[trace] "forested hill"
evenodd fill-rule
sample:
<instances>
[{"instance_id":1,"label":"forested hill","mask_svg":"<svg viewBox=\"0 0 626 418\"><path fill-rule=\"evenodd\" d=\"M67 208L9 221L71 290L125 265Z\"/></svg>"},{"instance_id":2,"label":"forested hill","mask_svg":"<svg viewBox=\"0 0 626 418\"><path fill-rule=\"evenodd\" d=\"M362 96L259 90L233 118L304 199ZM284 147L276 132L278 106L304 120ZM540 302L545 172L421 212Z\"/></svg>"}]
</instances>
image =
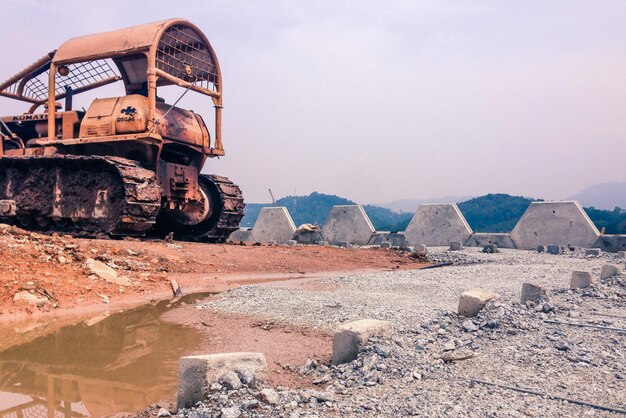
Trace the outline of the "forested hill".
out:
<instances>
[{"instance_id":1,"label":"forested hill","mask_svg":"<svg viewBox=\"0 0 626 418\"><path fill-rule=\"evenodd\" d=\"M291 215L296 226L306 223L310 223L322 225L326 219L332 207L336 205L352 205L357 204L350 200L337 196L324 194L314 192L307 196L288 196L277 200L277 205L286 207ZM408 213L396 213L389 209L370 205L364 205L364 208L370 219L377 230L404 230L411 218L412 214ZM246 214L242 222L242 226L247 227L252 227L262 207L268 207L272 204L246 204L245 210Z\"/></svg>"},{"instance_id":2,"label":"forested hill","mask_svg":"<svg viewBox=\"0 0 626 418\"><path fill-rule=\"evenodd\" d=\"M489 194L459 203L458 206L472 228L476 232L510 232L531 202L541 200L530 198L505 194ZM288 196L277 201L278 206L284 206L288 208L296 226L306 223L315 223L322 225L331 209L335 205L345 205L356 204L352 201L338 196L314 192L307 196ZM363 205L376 230L402 231L406 228L413 214L405 212L398 213L386 208L370 205ZM601 210L593 208L586 208L586 212L599 229L606 228L606 234L626 234L626 211L616 207L613 211ZM246 215L241 223L243 227L252 227L262 207L273 205L269 204L253 204L246 204Z\"/></svg>"}]
</instances>

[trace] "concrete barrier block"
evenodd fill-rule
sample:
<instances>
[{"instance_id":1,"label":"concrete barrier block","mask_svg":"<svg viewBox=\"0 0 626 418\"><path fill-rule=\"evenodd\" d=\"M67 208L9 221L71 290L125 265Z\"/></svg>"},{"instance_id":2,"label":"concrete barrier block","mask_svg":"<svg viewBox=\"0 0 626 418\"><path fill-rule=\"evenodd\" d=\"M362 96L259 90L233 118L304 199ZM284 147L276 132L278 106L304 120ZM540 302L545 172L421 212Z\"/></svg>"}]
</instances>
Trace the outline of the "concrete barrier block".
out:
<instances>
[{"instance_id":1,"label":"concrete barrier block","mask_svg":"<svg viewBox=\"0 0 626 418\"><path fill-rule=\"evenodd\" d=\"M467 317L473 317L477 315L480 310L484 307L487 302L497 297L497 294L486 289L480 288L475 288L462 293L459 299L458 314Z\"/></svg>"},{"instance_id":2,"label":"concrete barrier block","mask_svg":"<svg viewBox=\"0 0 626 418\"><path fill-rule=\"evenodd\" d=\"M459 251L463 249L463 246L461 242L457 241L452 241L451 243L450 241L449 251Z\"/></svg>"},{"instance_id":3,"label":"concrete barrier block","mask_svg":"<svg viewBox=\"0 0 626 418\"><path fill-rule=\"evenodd\" d=\"M448 246L451 241L456 241L464 243L469 239L472 234L471 228L467 222L456 204L422 204L418 208L404 233L407 240L410 245L414 246L421 244L428 246Z\"/></svg>"},{"instance_id":4,"label":"concrete barrier block","mask_svg":"<svg viewBox=\"0 0 626 418\"><path fill-rule=\"evenodd\" d=\"M177 402L178 409L192 407L199 401L206 399L208 394L211 383L217 382L222 376L229 372L235 372L239 369L246 369L254 371L256 373L265 371L267 368L267 362L263 353L239 352L237 353L230 353L206 355L199 355L180 357L179 364Z\"/></svg>"},{"instance_id":5,"label":"concrete barrier block","mask_svg":"<svg viewBox=\"0 0 626 418\"><path fill-rule=\"evenodd\" d=\"M295 225L286 207L263 207L252 229L251 237L253 241L264 243L275 242L279 244L286 244L293 236L296 230Z\"/></svg>"},{"instance_id":6,"label":"concrete barrier block","mask_svg":"<svg viewBox=\"0 0 626 418\"><path fill-rule=\"evenodd\" d=\"M599 232L579 203L574 201L565 201L561 202L532 202L522 216L510 234L518 249L532 249L544 243L549 243L565 247L573 246L587 248L591 247L599 238Z\"/></svg>"},{"instance_id":7,"label":"concrete barrier block","mask_svg":"<svg viewBox=\"0 0 626 418\"><path fill-rule=\"evenodd\" d=\"M331 244L335 245L342 241L346 241L352 244L359 245L367 245L375 230L369 218L361 205L335 205L331 210L322 228L322 237Z\"/></svg>"},{"instance_id":8,"label":"concrete barrier block","mask_svg":"<svg viewBox=\"0 0 626 418\"><path fill-rule=\"evenodd\" d=\"M626 251L626 234L616 235L607 234L601 236L595 243L592 247L596 247L606 252L611 252L613 253Z\"/></svg>"},{"instance_id":9,"label":"concrete barrier block","mask_svg":"<svg viewBox=\"0 0 626 418\"><path fill-rule=\"evenodd\" d=\"M464 246L471 247L482 247L488 244L496 244L500 248L514 249L516 248L515 244L512 239L510 233L474 233L467 241Z\"/></svg>"},{"instance_id":10,"label":"concrete barrier block","mask_svg":"<svg viewBox=\"0 0 626 418\"><path fill-rule=\"evenodd\" d=\"M390 322L370 319L364 319L345 324L340 326L334 336L333 343L332 364L336 365L350 362L358 357L359 353L370 338L376 336L389 336L393 330Z\"/></svg>"},{"instance_id":11,"label":"concrete barrier block","mask_svg":"<svg viewBox=\"0 0 626 418\"><path fill-rule=\"evenodd\" d=\"M585 255L590 256L597 256L601 255L601 251L602 252L599 248L590 248L585 251Z\"/></svg>"},{"instance_id":12,"label":"concrete barrier block","mask_svg":"<svg viewBox=\"0 0 626 418\"><path fill-rule=\"evenodd\" d=\"M523 306L527 301L535 302L540 300L545 297L545 292L543 288L539 286L529 283L523 283L522 288L520 302Z\"/></svg>"},{"instance_id":13,"label":"concrete barrier block","mask_svg":"<svg viewBox=\"0 0 626 418\"><path fill-rule=\"evenodd\" d=\"M619 274L619 272L618 268L612 265L603 265L601 270L601 274L600 277L602 280L615 276Z\"/></svg>"},{"instance_id":14,"label":"concrete barrier block","mask_svg":"<svg viewBox=\"0 0 626 418\"><path fill-rule=\"evenodd\" d=\"M571 277L570 288L573 289L582 288L586 288L590 286L592 281L592 277L590 273L585 271L574 271Z\"/></svg>"}]
</instances>

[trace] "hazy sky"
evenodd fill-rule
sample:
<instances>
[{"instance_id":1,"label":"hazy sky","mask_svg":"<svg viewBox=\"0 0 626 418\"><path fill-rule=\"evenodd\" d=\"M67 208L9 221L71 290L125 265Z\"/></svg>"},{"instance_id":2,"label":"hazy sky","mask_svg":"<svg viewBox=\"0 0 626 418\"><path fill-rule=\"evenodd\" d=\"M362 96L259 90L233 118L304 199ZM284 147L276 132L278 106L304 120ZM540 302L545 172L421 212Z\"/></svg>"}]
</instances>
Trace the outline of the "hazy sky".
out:
<instances>
[{"instance_id":1,"label":"hazy sky","mask_svg":"<svg viewBox=\"0 0 626 418\"><path fill-rule=\"evenodd\" d=\"M269 201L268 186L277 197L316 191L341 195L362 203L453 195L476 195L499 192L560 200L592 184L626 179L626 1L399 1L236 1L88 1L0 0L2 59L0 63L0 79L5 79L71 37L174 17L188 18L206 32L219 58L224 81L224 141L227 157L207 162L205 172L225 174L241 186L248 202ZM180 104L209 116L212 109L205 97L190 93ZM1 114L19 114L29 106L0 97Z\"/></svg>"}]
</instances>

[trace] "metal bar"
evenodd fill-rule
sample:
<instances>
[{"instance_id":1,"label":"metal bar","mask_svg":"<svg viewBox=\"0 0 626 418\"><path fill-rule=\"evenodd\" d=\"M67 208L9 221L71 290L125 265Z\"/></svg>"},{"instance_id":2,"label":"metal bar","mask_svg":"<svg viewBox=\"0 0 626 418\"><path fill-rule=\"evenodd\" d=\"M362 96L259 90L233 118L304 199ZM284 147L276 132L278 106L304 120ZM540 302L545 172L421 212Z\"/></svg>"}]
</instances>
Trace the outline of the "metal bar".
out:
<instances>
[{"instance_id":1,"label":"metal bar","mask_svg":"<svg viewBox=\"0 0 626 418\"><path fill-rule=\"evenodd\" d=\"M50 64L49 75L48 96L47 100L48 104L48 130L47 135L48 139L54 139L56 136L56 127L55 116L56 112L55 105L56 98L55 97L55 84L56 66L52 63Z\"/></svg>"},{"instance_id":2,"label":"metal bar","mask_svg":"<svg viewBox=\"0 0 626 418\"><path fill-rule=\"evenodd\" d=\"M207 95L211 97L220 98L221 94L218 92L201 87L175 77L159 69L155 69L157 76L166 80L172 83L181 87L189 88L194 91Z\"/></svg>"},{"instance_id":3,"label":"metal bar","mask_svg":"<svg viewBox=\"0 0 626 418\"><path fill-rule=\"evenodd\" d=\"M114 76L94 83L89 85L77 88L72 90L72 96L94 89L119 81L122 78L119 76ZM29 113L33 113L35 109L48 101L48 99L43 100L35 101L32 103L34 104L30 109ZM64 98L68 95L66 92L55 96L53 102ZM47 113L50 113L49 109Z\"/></svg>"},{"instance_id":4,"label":"metal bar","mask_svg":"<svg viewBox=\"0 0 626 418\"><path fill-rule=\"evenodd\" d=\"M448 266L450 266L454 264L451 262L443 262L445 263L441 263L423 267L419 268L420 269L431 269L443 267Z\"/></svg>"},{"instance_id":5,"label":"metal bar","mask_svg":"<svg viewBox=\"0 0 626 418\"><path fill-rule=\"evenodd\" d=\"M30 103L39 103L39 100L27 97L16 95L17 94L1 91L0 92L0 96L2 96L17 100L24 101Z\"/></svg>"},{"instance_id":6,"label":"metal bar","mask_svg":"<svg viewBox=\"0 0 626 418\"><path fill-rule=\"evenodd\" d=\"M487 385L494 386L519 392L537 395L546 397L550 399L564 401L571 403L605 411L617 413L626 415L626 409L616 408L606 406L587 402L569 398L553 395L533 389L500 384L477 379L472 379L471 382Z\"/></svg>"},{"instance_id":7,"label":"metal bar","mask_svg":"<svg viewBox=\"0 0 626 418\"><path fill-rule=\"evenodd\" d=\"M606 330L622 332L626 332L626 328L619 328L602 326L590 324L584 324L568 322L564 322L551 320L544 320L544 323L563 325L592 328Z\"/></svg>"},{"instance_id":8,"label":"metal bar","mask_svg":"<svg viewBox=\"0 0 626 418\"><path fill-rule=\"evenodd\" d=\"M13 76L0 85L0 91L2 91L22 78L37 70L41 67L48 64L50 62L56 51L52 51L39 59L29 66Z\"/></svg>"}]
</instances>

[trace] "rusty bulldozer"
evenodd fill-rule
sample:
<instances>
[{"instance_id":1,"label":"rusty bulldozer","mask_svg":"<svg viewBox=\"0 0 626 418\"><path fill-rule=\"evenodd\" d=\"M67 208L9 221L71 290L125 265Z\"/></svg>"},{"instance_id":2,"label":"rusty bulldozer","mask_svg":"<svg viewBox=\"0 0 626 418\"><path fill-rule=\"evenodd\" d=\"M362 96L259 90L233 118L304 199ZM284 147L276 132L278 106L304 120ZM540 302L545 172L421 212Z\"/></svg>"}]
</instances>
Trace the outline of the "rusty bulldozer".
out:
<instances>
[{"instance_id":1,"label":"rusty bulldozer","mask_svg":"<svg viewBox=\"0 0 626 418\"><path fill-rule=\"evenodd\" d=\"M139 236L149 233L174 234L175 238L222 242L239 226L244 206L240 188L223 176L199 174L207 159L224 155L221 133L222 101L222 79L216 55L206 36L192 23L178 18L71 39L0 85L0 95L32 104L27 113L0 118L0 222L19 224L26 228L127 236ZM179 86L184 95L190 90L211 98L214 109L214 140L201 115L164 102L156 93L162 86ZM125 89L124 96L94 99L87 110L74 110L71 103L76 95L122 81Z\"/></svg>"}]
</instances>

